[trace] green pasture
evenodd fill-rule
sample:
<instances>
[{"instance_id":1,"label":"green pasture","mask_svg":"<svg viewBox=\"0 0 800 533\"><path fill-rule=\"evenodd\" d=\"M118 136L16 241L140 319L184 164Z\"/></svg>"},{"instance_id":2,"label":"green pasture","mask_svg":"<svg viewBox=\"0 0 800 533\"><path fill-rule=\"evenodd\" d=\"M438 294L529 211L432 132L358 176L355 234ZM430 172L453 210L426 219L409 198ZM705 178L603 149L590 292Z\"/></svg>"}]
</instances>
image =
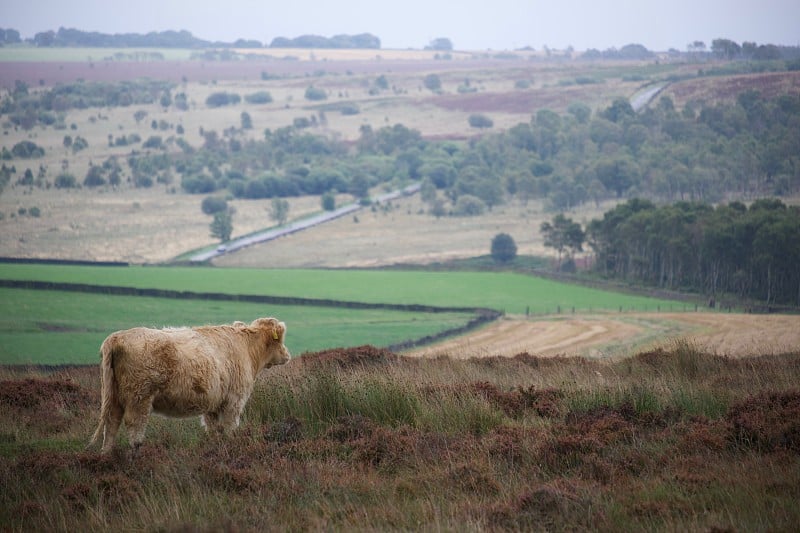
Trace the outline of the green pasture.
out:
<instances>
[{"instance_id":1,"label":"green pasture","mask_svg":"<svg viewBox=\"0 0 800 533\"><path fill-rule=\"evenodd\" d=\"M229 323L235 320L250 321L261 316L275 316L287 323L286 345L293 355L339 346L354 346L364 344L384 346L432 334L465 324L472 315L455 313L424 313L378 310L358 310L304 306L283 306L221 301L189 300L128 296L113 296L83 293L18 289L0 289L0 364L94 364L98 362L98 349L104 338L111 332L136 326L156 327Z\"/></svg>"},{"instance_id":2,"label":"green pasture","mask_svg":"<svg viewBox=\"0 0 800 533\"><path fill-rule=\"evenodd\" d=\"M229 269L206 267L118 267L0 264L0 279L32 280L220 293L270 295L380 303L417 304L450 307L486 307L512 314L524 314L526 310L538 314L578 311L617 311L621 308L626 311L684 310L684 303L587 288L520 274L483 272L445 272L370 270Z\"/></svg>"},{"instance_id":3,"label":"green pasture","mask_svg":"<svg viewBox=\"0 0 800 533\"><path fill-rule=\"evenodd\" d=\"M108 48L86 47L46 47L24 46L9 46L0 48L0 62L83 62L102 61L108 58L113 58L115 54L120 53L129 56L133 54L143 54L160 53L165 60L176 61L188 60L196 50L167 48Z\"/></svg>"}]
</instances>

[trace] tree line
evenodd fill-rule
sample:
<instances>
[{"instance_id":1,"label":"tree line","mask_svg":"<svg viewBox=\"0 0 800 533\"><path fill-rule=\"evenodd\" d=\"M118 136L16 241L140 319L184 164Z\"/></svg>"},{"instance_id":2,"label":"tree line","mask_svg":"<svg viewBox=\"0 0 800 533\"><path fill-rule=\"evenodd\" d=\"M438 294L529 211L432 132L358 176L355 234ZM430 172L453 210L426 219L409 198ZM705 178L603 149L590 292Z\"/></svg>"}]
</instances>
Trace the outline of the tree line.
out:
<instances>
[{"instance_id":1,"label":"tree line","mask_svg":"<svg viewBox=\"0 0 800 533\"><path fill-rule=\"evenodd\" d=\"M127 47L184 48L192 49L211 48L261 48L265 47L278 48L380 48L381 42L379 38L369 33L350 35L343 34L326 37L315 35L304 35L293 38L276 37L268 46L258 40L241 38L231 42L221 41L209 41L196 37L190 32L186 30L177 31L171 30L157 32L112 34L61 27L57 30L49 30L37 33L28 41L38 47L104 47L108 48ZM18 31L12 29L0 30L0 44L12 44L22 42Z\"/></svg>"},{"instance_id":2,"label":"tree line","mask_svg":"<svg viewBox=\"0 0 800 533\"><path fill-rule=\"evenodd\" d=\"M592 220L586 228L587 241L596 254L595 271L607 277L669 289L694 291L710 296L712 305L717 295L728 294L762 301L768 304L800 305L800 207L786 205L778 199L759 199L747 206L739 201L715 206L705 203L680 202L670 205L657 206L648 200L632 199L603 214L603 218Z\"/></svg>"}]
</instances>

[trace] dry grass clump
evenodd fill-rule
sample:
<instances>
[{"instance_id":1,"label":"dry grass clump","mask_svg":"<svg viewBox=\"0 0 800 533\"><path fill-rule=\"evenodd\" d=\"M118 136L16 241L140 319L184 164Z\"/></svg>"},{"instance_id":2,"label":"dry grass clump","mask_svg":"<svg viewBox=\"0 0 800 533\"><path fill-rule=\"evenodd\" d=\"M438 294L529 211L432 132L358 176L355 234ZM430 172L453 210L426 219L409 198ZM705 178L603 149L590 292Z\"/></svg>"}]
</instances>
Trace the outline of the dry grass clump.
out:
<instances>
[{"instance_id":1,"label":"dry grass clump","mask_svg":"<svg viewBox=\"0 0 800 533\"><path fill-rule=\"evenodd\" d=\"M561 358L541 359L531 355L484 360L408 359L370 346L311 354L262 375L247 408L242 428L229 437L207 438L195 420L179 421L153 418L139 455L132 459L122 447L109 458L83 451L96 417L98 377L94 367L50 374L4 372L0 395L3 429L0 450L0 523L6 531L115 529L218 530L398 529L489 530L792 529L800 520L797 498L800 493L800 353L744 360L710 356L683 342L613 363Z\"/></svg>"}]
</instances>

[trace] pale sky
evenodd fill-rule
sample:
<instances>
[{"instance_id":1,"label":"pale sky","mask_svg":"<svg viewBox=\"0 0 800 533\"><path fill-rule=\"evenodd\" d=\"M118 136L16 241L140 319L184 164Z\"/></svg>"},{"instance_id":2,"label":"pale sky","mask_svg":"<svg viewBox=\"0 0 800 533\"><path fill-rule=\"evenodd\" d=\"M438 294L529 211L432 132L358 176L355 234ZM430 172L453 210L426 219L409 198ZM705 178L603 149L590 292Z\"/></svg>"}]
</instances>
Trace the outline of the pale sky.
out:
<instances>
[{"instance_id":1,"label":"pale sky","mask_svg":"<svg viewBox=\"0 0 800 533\"><path fill-rule=\"evenodd\" d=\"M447 37L458 50L509 50L526 46L562 49L572 45L576 50L617 48L632 43L642 44L652 51L685 50L688 43L699 40L710 46L712 40L720 37L763 44L800 45L800 0L661 0L657 2L645 0L460 0L336 0L261 0L0 0L0 27L17 29L25 39L38 32L63 27L106 33L146 33L150 31L187 30L197 37L208 40L232 41L238 38L256 39L267 44L276 36L294 37L304 34L324 35L371 33L380 38L383 48L422 48L435 38Z\"/></svg>"}]
</instances>

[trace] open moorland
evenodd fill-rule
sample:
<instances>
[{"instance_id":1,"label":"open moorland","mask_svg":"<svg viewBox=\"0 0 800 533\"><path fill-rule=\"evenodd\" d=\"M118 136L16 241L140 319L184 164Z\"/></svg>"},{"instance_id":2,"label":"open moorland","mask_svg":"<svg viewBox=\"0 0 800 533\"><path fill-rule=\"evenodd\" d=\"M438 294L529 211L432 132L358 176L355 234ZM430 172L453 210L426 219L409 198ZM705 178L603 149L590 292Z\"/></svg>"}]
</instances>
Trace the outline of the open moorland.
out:
<instances>
[{"instance_id":1,"label":"open moorland","mask_svg":"<svg viewBox=\"0 0 800 533\"><path fill-rule=\"evenodd\" d=\"M735 360L706 354L690 344L681 342L611 363L575 358L539 358L526 354L511 358L418 360L369 347L313 353L262 373L245 411L242 427L228 438L208 439L197 421L151 417L144 445L132 460L122 446L108 458L84 449L93 428L100 397L96 368L70 368L50 374L0 370L0 525L11 531L54 530L415 530L472 531L525 530L715 530L793 530L800 521L800 393L797 389L800 355L796 352Z\"/></svg>"}]
</instances>

